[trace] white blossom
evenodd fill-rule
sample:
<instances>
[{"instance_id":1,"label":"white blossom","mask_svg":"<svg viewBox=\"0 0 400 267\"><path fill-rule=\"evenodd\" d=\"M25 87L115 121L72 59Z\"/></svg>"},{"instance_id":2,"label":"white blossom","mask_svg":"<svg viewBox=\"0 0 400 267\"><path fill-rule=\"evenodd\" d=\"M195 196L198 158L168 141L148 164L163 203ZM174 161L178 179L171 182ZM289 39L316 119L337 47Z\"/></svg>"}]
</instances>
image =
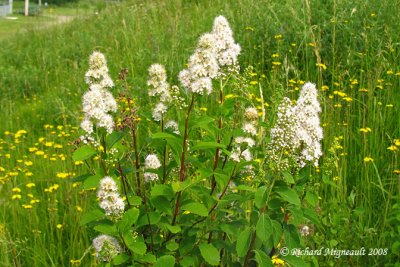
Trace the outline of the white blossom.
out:
<instances>
[{"instance_id":1,"label":"white blossom","mask_svg":"<svg viewBox=\"0 0 400 267\"><path fill-rule=\"evenodd\" d=\"M171 129L173 133L178 134L176 135L180 135L179 127L177 122L172 120L168 120L170 121L167 121L165 125L165 129Z\"/></svg>"},{"instance_id":2,"label":"white blossom","mask_svg":"<svg viewBox=\"0 0 400 267\"><path fill-rule=\"evenodd\" d=\"M246 108L244 115L246 119L251 121L259 119L258 118L258 112L256 108L252 107L247 107L249 108Z\"/></svg>"},{"instance_id":3,"label":"white blossom","mask_svg":"<svg viewBox=\"0 0 400 267\"><path fill-rule=\"evenodd\" d=\"M247 122L248 123L244 123L242 129L244 132L253 136L257 135L257 130L253 123Z\"/></svg>"},{"instance_id":4,"label":"white blossom","mask_svg":"<svg viewBox=\"0 0 400 267\"><path fill-rule=\"evenodd\" d=\"M163 117L166 113L168 109L166 105L162 102L159 102L155 107L153 110L152 115L154 120L157 121L161 121Z\"/></svg>"},{"instance_id":5,"label":"white blossom","mask_svg":"<svg viewBox=\"0 0 400 267\"><path fill-rule=\"evenodd\" d=\"M98 260L110 262L114 257L122 252L122 249L116 238L112 237L108 235L101 235L92 240L92 244L96 252L96 256Z\"/></svg>"},{"instance_id":6,"label":"white blossom","mask_svg":"<svg viewBox=\"0 0 400 267\"><path fill-rule=\"evenodd\" d=\"M150 154L146 157L144 167L146 169L157 169L162 166L156 154Z\"/></svg>"},{"instance_id":7,"label":"white blossom","mask_svg":"<svg viewBox=\"0 0 400 267\"><path fill-rule=\"evenodd\" d=\"M159 178L157 174L148 172L145 172L144 175L144 180L146 183L151 181L155 181L159 179L157 178Z\"/></svg>"},{"instance_id":8,"label":"white blossom","mask_svg":"<svg viewBox=\"0 0 400 267\"><path fill-rule=\"evenodd\" d=\"M105 176L100 182L99 189L97 193L97 197L98 197L100 201L99 206L104 210L106 215L115 218L119 218L123 213L125 208L125 204L118 191L119 191L116 182L110 176Z\"/></svg>"}]
</instances>

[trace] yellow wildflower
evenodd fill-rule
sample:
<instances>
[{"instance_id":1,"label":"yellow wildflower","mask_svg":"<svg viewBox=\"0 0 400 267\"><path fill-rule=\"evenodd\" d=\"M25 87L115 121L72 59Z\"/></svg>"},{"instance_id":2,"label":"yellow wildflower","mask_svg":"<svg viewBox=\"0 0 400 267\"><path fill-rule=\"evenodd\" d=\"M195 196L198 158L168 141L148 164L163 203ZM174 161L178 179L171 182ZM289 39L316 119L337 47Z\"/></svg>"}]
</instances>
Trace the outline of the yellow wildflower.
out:
<instances>
[{"instance_id":1,"label":"yellow wildflower","mask_svg":"<svg viewBox=\"0 0 400 267\"><path fill-rule=\"evenodd\" d=\"M17 187L14 187L12 190L12 192L16 193L20 193L21 191L21 189Z\"/></svg>"},{"instance_id":2,"label":"yellow wildflower","mask_svg":"<svg viewBox=\"0 0 400 267\"><path fill-rule=\"evenodd\" d=\"M371 128L367 127L363 128L359 128L361 129L358 131L365 133L371 132L373 130Z\"/></svg>"},{"instance_id":3,"label":"yellow wildflower","mask_svg":"<svg viewBox=\"0 0 400 267\"><path fill-rule=\"evenodd\" d=\"M323 69L324 70L328 69L327 68L327 66L325 64L321 63L317 63L316 66Z\"/></svg>"},{"instance_id":4,"label":"yellow wildflower","mask_svg":"<svg viewBox=\"0 0 400 267\"><path fill-rule=\"evenodd\" d=\"M277 267L282 267L286 264L285 263L282 259L279 258L275 255L274 255L271 260L274 266Z\"/></svg>"},{"instance_id":5,"label":"yellow wildflower","mask_svg":"<svg viewBox=\"0 0 400 267\"><path fill-rule=\"evenodd\" d=\"M23 197L19 194L14 194L16 195L12 195L12 199L14 200L14 199L18 200L22 198Z\"/></svg>"},{"instance_id":6,"label":"yellow wildflower","mask_svg":"<svg viewBox=\"0 0 400 267\"><path fill-rule=\"evenodd\" d=\"M30 205L23 204L22 207L26 209L32 209L32 207L34 206Z\"/></svg>"},{"instance_id":7,"label":"yellow wildflower","mask_svg":"<svg viewBox=\"0 0 400 267\"><path fill-rule=\"evenodd\" d=\"M35 183L31 183L33 182L26 184L26 187L30 188L35 187Z\"/></svg>"},{"instance_id":8,"label":"yellow wildflower","mask_svg":"<svg viewBox=\"0 0 400 267\"><path fill-rule=\"evenodd\" d=\"M26 161L23 163L27 166L32 166L33 164L33 162L31 161Z\"/></svg>"},{"instance_id":9,"label":"yellow wildflower","mask_svg":"<svg viewBox=\"0 0 400 267\"><path fill-rule=\"evenodd\" d=\"M373 158L369 157L365 157L364 160L364 162L373 162L374 161Z\"/></svg>"},{"instance_id":10,"label":"yellow wildflower","mask_svg":"<svg viewBox=\"0 0 400 267\"><path fill-rule=\"evenodd\" d=\"M389 146L387 149L393 151L397 151L398 150L397 146L393 145Z\"/></svg>"}]
</instances>

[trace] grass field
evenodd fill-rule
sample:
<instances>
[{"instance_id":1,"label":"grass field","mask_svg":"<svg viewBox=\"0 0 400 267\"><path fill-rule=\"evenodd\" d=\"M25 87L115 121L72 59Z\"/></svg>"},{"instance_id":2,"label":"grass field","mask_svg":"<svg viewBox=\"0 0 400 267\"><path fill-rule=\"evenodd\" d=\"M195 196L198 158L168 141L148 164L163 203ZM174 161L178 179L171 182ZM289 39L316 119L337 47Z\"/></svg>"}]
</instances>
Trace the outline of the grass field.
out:
<instances>
[{"instance_id":1,"label":"grass field","mask_svg":"<svg viewBox=\"0 0 400 267\"><path fill-rule=\"evenodd\" d=\"M305 246L314 248L361 249L388 249L387 255L357 256L303 256L304 261L313 266L400 266L400 159L400 105L400 25L398 18L400 7L396 1L295 0L277 1L172 0L140 1L131 0L115 5L92 7L52 7L39 16L26 18L19 16L16 21L0 19L0 210L0 266L97 266L90 246L95 230L80 225L82 215L95 205L95 192L70 179L86 172L85 163L72 160L74 142L82 133L79 124L82 118L81 107L82 96L87 89L84 79L88 66L88 56L95 50L105 54L112 77L116 84L113 94L124 91L122 82L117 80L120 69L128 68L127 82L131 93L137 101L143 125L149 124L147 107L151 101L147 94L147 70L151 64L158 62L166 66L170 84L179 84L177 76L194 50L198 37L211 28L214 17L224 15L229 21L236 40L243 50L239 59L242 73L248 66L252 66L250 77L246 85L256 106L261 110L261 88L267 118L263 121L267 134L276 120L276 109L284 95L296 100L300 87L308 80L317 85L322 111L320 116L324 132L323 153L319 168L309 168L308 189L316 193L319 224L304 242ZM211 114L218 109L213 96L196 101L194 114ZM76 17L71 22L50 26L60 15ZM139 138L143 150L147 149L144 135Z\"/></svg>"}]
</instances>

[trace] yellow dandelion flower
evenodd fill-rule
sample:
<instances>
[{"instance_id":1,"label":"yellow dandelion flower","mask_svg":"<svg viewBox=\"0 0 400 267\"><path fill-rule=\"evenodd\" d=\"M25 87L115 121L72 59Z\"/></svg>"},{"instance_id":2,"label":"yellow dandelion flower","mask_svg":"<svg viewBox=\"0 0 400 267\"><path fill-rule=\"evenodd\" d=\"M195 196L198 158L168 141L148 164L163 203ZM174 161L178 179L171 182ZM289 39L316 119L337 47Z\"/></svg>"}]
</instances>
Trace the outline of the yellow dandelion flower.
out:
<instances>
[{"instance_id":1,"label":"yellow dandelion flower","mask_svg":"<svg viewBox=\"0 0 400 267\"><path fill-rule=\"evenodd\" d=\"M279 35L275 35L274 38L277 39L282 39L283 37L283 35L281 34L277 34Z\"/></svg>"},{"instance_id":2,"label":"yellow dandelion flower","mask_svg":"<svg viewBox=\"0 0 400 267\"><path fill-rule=\"evenodd\" d=\"M250 81L250 83L248 84L253 85L257 85L258 83L258 81Z\"/></svg>"},{"instance_id":3,"label":"yellow dandelion flower","mask_svg":"<svg viewBox=\"0 0 400 267\"><path fill-rule=\"evenodd\" d=\"M34 197L32 193L28 193L27 195L29 198L33 198Z\"/></svg>"},{"instance_id":4,"label":"yellow dandelion flower","mask_svg":"<svg viewBox=\"0 0 400 267\"><path fill-rule=\"evenodd\" d=\"M52 147L54 144L54 142L48 141L43 144L47 147Z\"/></svg>"},{"instance_id":5,"label":"yellow dandelion flower","mask_svg":"<svg viewBox=\"0 0 400 267\"><path fill-rule=\"evenodd\" d=\"M226 99L236 98L238 96L234 94L228 94L225 96L225 100Z\"/></svg>"},{"instance_id":6,"label":"yellow dandelion flower","mask_svg":"<svg viewBox=\"0 0 400 267\"><path fill-rule=\"evenodd\" d=\"M41 143L46 139L44 137L40 137L38 140L39 143Z\"/></svg>"},{"instance_id":7,"label":"yellow dandelion flower","mask_svg":"<svg viewBox=\"0 0 400 267\"><path fill-rule=\"evenodd\" d=\"M56 176L59 178L63 179L68 177L69 175L69 173L64 173L60 172L62 173L58 172Z\"/></svg>"},{"instance_id":8,"label":"yellow dandelion flower","mask_svg":"<svg viewBox=\"0 0 400 267\"><path fill-rule=\"evenodd\" d=\"M273 55L270 57L275 58L276 58L280 56L281 55L277 53L273 53L275 54L271 54Z\"/></svg>"},{"instance_id":9,"label":"yellow dandelion flower","mask_svg":"<svg viewBox=\"0 0 400 267\"><path fill-rule=\"evenodd\" d=\"M395 106L392 104L387 104L386 106L387 108L391 108Z\"/></svg>"},{"instance_id":10,"label":"yellow dandelion flower","mask_svg":"<svg viewBox=\"0 0 400 267\"><path fill-rule=\"evenodd\" d=\"M38 150L38 148L36 147L31 147L27 150L29 150L29 152L34 152Z\"/></svg>"},{"instance_id":11,"label":"yellow dandelion flower","mask_svg":"<svg viewBox=\"0 0 400 267\"><path fill-rule=\"evenodd\" d=\"M82 161L75 161L74 164L78 166L79 165L81 165L85 163Z\"/></svg>"},{"instance_id":12,"label":"yellow dandelion flower","mask_svg":"<svg viewBox=\"0 0 400 267\"><path fill-rule=\"evenodd\" d=\"M62 229L63 227L63 225L61 224L57 224L56 228L58 229Z\"/></svg>"},{"instance_id":13,"label":"yellow dandelion flower","mask_svg":"<svg viewBox=\"0 0 400 267\"><path fill-rule=\"evenodd\" d=\"M359 91L362 92L368 92L368 89L364 88L360 88Z\"/></svg>"},{"instance_id":14,"label":"yellow dandelion flower","mask_svg":"<svg viewBox=\"0 0 400 267\"><path fill-rule=\"evenodd\" d=\"M277 66L281 65L282 63L278 61L274 61L273 63L272 61L272 65Z\"/></svg>"},{"instance_id":15,"label":"yellow dandelion flower","mask_svg":"<svg viewBox=\"0 0 400 267\"><path fill-rule=\"evenodd\" d=\"M373 158L369 157L365 157L364 160L364 162L373 162L374 161Z\"/></svg>"},{"instance_id":16,"label":"yellow dandelion flower","mask_svg":"<svg viewBox=\"0 0 400 267\"><path fill-rule=\"evenodd\" d=\"M43 151L39 150L34 153L39 156L41 155L45 155L45 152Z\"/></svg>"},{"instance_id":17,"label":"yellow dandelion flower","mask_svg":"<svg viewBox=\"0 0 400 267\"><path fill-rule=\"evenodd\" d=\"M76 209L78 212L82 212L83 210L80 206L76 206Z\"/></svg>"},{"instance_id":18,"label":"yellow dandelion flower","mask_svg":"<svg viewBox=\"0 0 400 267\"><path fill-rule=\"evenodd\" d=\"M14 187L12 190L12 192L16 193L20 193L21 191L21 189L17 187Z\"/></svg>"},{"instance_id":19,"label":"yellow dandelion flower","mask_svg":"<svg viewBox=\"0 0 400 267\"><path fill-rule=\"evenodd\" d=\"M51 129L55 126L47 124L43 126L45 127L43 128L47 129Z\"/></svg>"},{"instance_id":20,"label":"yellow dandelion flower","mask_svg":"<svg viewBox=\"0 0 400 267\"><path fill-rule=\"evenodd\" d=\"M58 125L57 128L58 130L62 130L63 129L63 125Z\"/></svg>"},{"instance_id":21,"label":"yellow dandelion flower","mask_svg":"<svg viewBox=\"0 0 400 267\"><path fill-rule=\"evenodd\" d=\"M19 194L14 194L13 196L12 194L12 199L15 200L19 200L23 197Z\"/></svg>"},{"instance_id":22,"label":"yellow dandelion flower","mask_svg":"<svg viewBox=\"0 0 400 267\"><path fill-rule=\"evenodd\" d=\"M60 149L64 147L60 144L54 144L54 146L53 147L57 149Z\"/></svg>"},{"instance_id":23,"label":"yellow dandelion flower","mask_svg":"<svg viewBox=\"0 0 400 267\"><path fill-rule=\"evenodd\" d=\"M206 112L207 110L207 108L205 107L200 107L199 110L202 111Z\"/></svg>"},{"instance_id":24,"label":"yellow dandelion flower","mask_svg":"<svg viewBox=\"0 0 400 267\"><path fill-rule=\"evenodd\" d=\"M393 173L398 174L400 174L400 170L397 169L393 171Z\"/></svg>"},{"instance_id":25,"label":"yellow dandelion flower","mask_svg":"<svg viewBox=\"0 0 400 267\"><path fill-rule=\"evenodd\" d=\"M315 45L315 43L311 42L307 43L308 46L314 47Z\"/></svg>"},{"instance_id":26,"label":"yellow dandelion flower","mask_svg":"<svg viewBox=\"0 0 400 267\"><path fill-rule=\"evenodd\" d=\"M394 143L396 146L400 146L400 139L396 139L395 138Z\"/></svg>"},{"instance_id":27,"label":"yellow dandelion flower","mask_svg":"<svg viewBox=\"0 0 400 267\"><path fill-rule=\"evenodd\" d=\"M33 176L33 173L29 171L30 172L26 172L25 175L26 176L28 177Z\"/></svg>"},{"instance_id":28,"label":"yellow dandelion flower","mask_svg":"<svg viewBox=\"0 0 400 267\"><path fill-rule=\"evenodd\" d=\"M33 206L29 204L30 205L24 204L21 206L26 209L32 209L33 207Z\"/></svg>"},{"instance_id":29,"label":"yellow dandelion flower","mask_svg":"<svg viewBox=\"0 0 400 267\"><path fill-rule=\"evenodd\" d=\"M324 70L328 69L327 68L327 66L325 64L321 63L317 63L316 66L323 69Z\"/></svg>"},{"instance_id":30,"label":"yellow dandelion flower","mask_svg":"<svg viewBox=\"0 0 400 267\"><path fill-rule=\"evenodd\" d=\"M33 162L31 161L26 161L23 163L27 166L32 166L33 164Z\"/></svg>"},{"instance_id":31,"label":"yellow dandelion flower","mask_svg":"<svg viewBox=\"0 0 400 267\"><path fill-rule=\"evenodd\" d=\"M274 266L277 267L282 267L286 264L285 263L282 259L279 258L275 255L274 255L271 260Z\"/></svg>"},{"instance_id":32,"label":"yellow dandelion flower","mask_svg":"<svg viewBox=\"0 0 400 267\"><path fill-rule=\"evenodd\" d=\"M5 157L9 159L11 158L11 156L8 152L6 155L5 153Z\"/></svg>"},{"instance_id":33,"label":"yellow dandelion flower","mask_svg":"<svg viewBox=\"0 0 400 267\"><path fill-rule=\"evenodd\" d=\"M191 212L186 210L187 211L185 211L182 213L186 215L191 213Z\"/></svg>"},{"instance_id":34,"label":"yellow dandelion flower","mask_svg":"<svg viewBox=\"0 0 400 267\"><path fill-rule=\"evenodd\" d=\"M393 145L389 146L387 149L393 151L397 151L398 150L397 146Z\"/></svg>"},{"instance_id":35,"label":"yellow dandelion flower","mask_svg":"<svg viewBox=\"0 0 400 267\"><path fill-rule=\"evenodd\" d=\"M392 70L388 70L386 73L389 75L393 75L394 73Z\"/></svg>"},{"instance_id":36,"label":"yellow dandelion flower","mask_svg":"<svg viewBox=\"0 0 400 267\"><path fill-rule=\"evenodd\" d=\"M31 205L35 204L40 202L40 200L36 199L32 199L30 202Z\"/></svg>"},{"instance_id":37,"label":"yellow dandelion flower","mask_svg":"<svg viewBox=\"0 0 400 267\"><path fill-rule=\"evenodd\" d=\"M371 132L373 130L371 128L367 127L363 128L359 128L361 129L358 131L365 133Z\"/></svg>"},{"instance_id":38,"label":"yellow dandelion flower","mask_svg":"<svg viewBox=\"0 0 400 267\"><path fill-rule=\"evenodd\" d=\"M347 102L351 102L354 100L350 97L344 97L343 100L345 100Z\"/></svg>"},{"instance_id":39,"label":"yellow dandelion flower","mask_svg":"<svg viewBox=\"0 0 400 267\"><path fill-rule=\"evenodd\" d=\"M329 89L330 88L326 85L323 85L321 88L322 91L328 91Z\"/></svg>"},{"instance_id":40,"label":"yellow dandelion flower","mask_svg":"<svg viewBox=\"0 0 400 267\"><path fill-rule=\"evenodd\" d=\"M35 183L31 183L33 182L26 184L26 187L31 188L36 186Z\"/></svg>"}]
</instances>

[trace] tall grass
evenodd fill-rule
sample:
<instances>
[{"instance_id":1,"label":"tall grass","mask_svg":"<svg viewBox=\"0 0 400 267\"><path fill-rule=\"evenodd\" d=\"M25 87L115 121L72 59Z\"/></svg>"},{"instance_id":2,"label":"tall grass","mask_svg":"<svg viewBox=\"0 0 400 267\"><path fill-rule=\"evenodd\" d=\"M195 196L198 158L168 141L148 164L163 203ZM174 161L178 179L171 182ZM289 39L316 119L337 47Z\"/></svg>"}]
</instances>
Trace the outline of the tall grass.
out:
<instances>
[{"instance_id":1,"label":"tall grass","mask_svg":"<svg viewBox=\"0 0 400 267\"><path fill-rule=\"evenodd\" d=\"M222 14L227 17L242 48L241 66L254 65L254 87L261 86L265 100L269 105L266 118L270 123L275 119L272 115L280 99L286 95L295 98L302 81L315 81L320 89L320 97L323 104L324 144L324 159L313 185L319 189L320 213L325 230L316 232L317 245L326 247L336 243L339 248L346 249L364 247L391 247L394 238L387 234L390 229L387 218L394 203L399 201L399 152L387 149L400 134L400 94L399 39L400 25L397 19L400 7L396 1L304 1L300 0L270 1L265 0L211 1L156 0L147 2L133 1L109 7L99 14L77 20L69 24L30 32L24 35L2 41L0 55L0 122L1 153L0 164L5 170L0 173L0 177L6 177L0 186L2 209L0 222L0 252L3 266L68 266L70 259L78 259L89 245L88 234L79 224L79 214L75 206L86 207L85 198L69 183L56 177L56 172L80 172L80 166L70 170L71 160L50 162L27 152L30 146L44 146L37 138L42 137L63 144L63 154L71 155L72 147L66 144L79 135L74 130L69 136L53 134L42 125L78 125L80 118L80 101L85 88L83 77L86 70L88 55L94 50L101 50L107 57L112 77L117 77L121 68L129 69L128 81L134 94L140 97L139 105L144 107L148 101L145 85L148 67L155 62L165 64L172 83L177 83L176 73L183 68L200 34L208 30L215 16ZM319 258L328 265L377 266L399 260L399 254L390 253L387 257L351 258ZM26 198L29 190L42 201L31 209L23 209L20 201L12 200L12 187L22 187ZM33 161L32 171L35 175L26 177L17 168L24 164L17 159ZM14 136L4 135L5 131L17 132L20 128L28 131L23 142L16 145ZM60 189L48 196L42 191L55 183L60 183ZM20 173L12 179L5 174L15 169ZM25 184L35 181L36 187L27 190ZM91 264L86 256L84 264ZM56 224L63 224L59 230Z\"/></svg>"}]
</instances>

